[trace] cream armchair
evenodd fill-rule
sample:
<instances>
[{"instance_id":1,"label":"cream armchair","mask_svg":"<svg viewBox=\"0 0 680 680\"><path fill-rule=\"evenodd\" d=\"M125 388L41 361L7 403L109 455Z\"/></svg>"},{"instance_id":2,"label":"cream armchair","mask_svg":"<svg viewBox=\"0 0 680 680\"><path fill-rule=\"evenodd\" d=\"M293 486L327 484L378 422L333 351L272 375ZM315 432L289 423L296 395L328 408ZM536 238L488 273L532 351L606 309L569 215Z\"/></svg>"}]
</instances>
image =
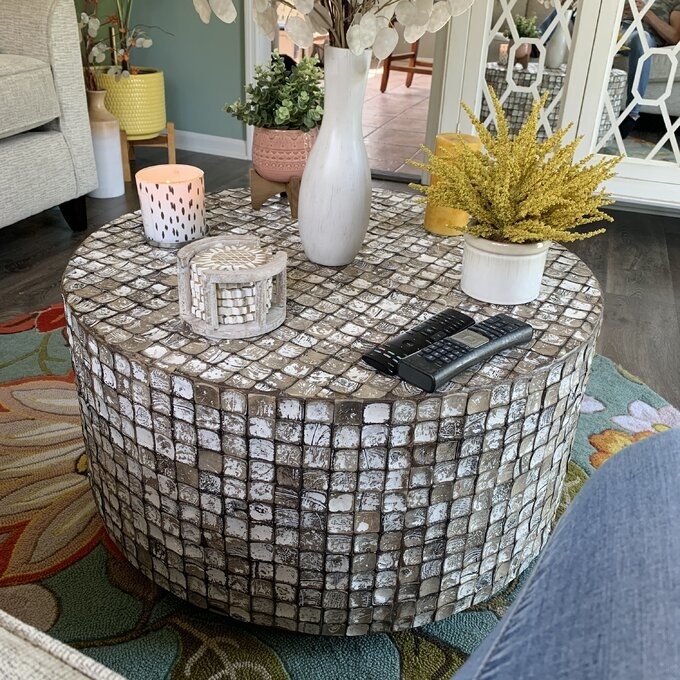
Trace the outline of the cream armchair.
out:
<instances>
[{"instance_id":1,"label":"cream armchair","mask_svg":"<svg viewBox=\"0 0 680 680\"><path fill-rule=\"evenodd\" d=\"M0 228L59 204L66 219L74 230L86 229L85 195L98 186L88 118L74 0L0 0Z\"/></svg>"}]
</instances>

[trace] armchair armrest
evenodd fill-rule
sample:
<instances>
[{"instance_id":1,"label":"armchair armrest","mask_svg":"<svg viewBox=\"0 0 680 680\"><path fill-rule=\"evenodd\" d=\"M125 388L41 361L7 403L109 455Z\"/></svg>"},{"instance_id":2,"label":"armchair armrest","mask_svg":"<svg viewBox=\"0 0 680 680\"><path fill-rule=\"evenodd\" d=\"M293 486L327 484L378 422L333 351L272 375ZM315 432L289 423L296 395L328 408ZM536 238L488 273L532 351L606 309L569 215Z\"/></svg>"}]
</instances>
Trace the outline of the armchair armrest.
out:
<instances>
[{"instance_id":1,"label":"armchair armrest","mask_svg":"<svg viewBox=\"0 0 680 680\"><path fill-rule=\"evenodd\" d=\"M60 111L60 117L47 126L61 131L70 150L79 196L96 187L97 183L87 109L75 7L73 0L1 0L0 5L0 52L34 57L51 65Z\"/></svg>"}]
</instances>

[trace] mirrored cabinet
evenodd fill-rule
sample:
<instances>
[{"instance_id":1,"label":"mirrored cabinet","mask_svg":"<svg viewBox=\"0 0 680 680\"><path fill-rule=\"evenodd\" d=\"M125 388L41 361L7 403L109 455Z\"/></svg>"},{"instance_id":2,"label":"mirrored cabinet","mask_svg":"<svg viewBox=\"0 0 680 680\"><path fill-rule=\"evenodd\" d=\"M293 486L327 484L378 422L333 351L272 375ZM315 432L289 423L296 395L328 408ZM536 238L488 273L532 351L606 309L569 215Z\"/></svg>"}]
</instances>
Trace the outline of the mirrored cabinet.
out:
<instances>
[{"instance_id":1,"label":"mirrored cabinet","mask_svg":"<svg viewBox=\"0 0 680 680\"><path fill-rule=\"evenodd\" d=\"M599 3L573 0L478 0L467 13L456 18L449 29L439 128L443 131L472 132L471 124L457 103L464 100L481 118L487 127L494 128L494 116L490 98L491 87L498 94L513 133L520 129L534 102L548 91L548 99L540 121L539 136L544 138L567 123L573 123L572 134L584 137L579 150L581 157L591 153L624 156L617 169L618 176L607 186L621 203L680 209L680 70L677 65L680 45L672 41L680 32L680 11L671 16L672 3L667 0L603 0Z\"/></svg>"}]
</instances>

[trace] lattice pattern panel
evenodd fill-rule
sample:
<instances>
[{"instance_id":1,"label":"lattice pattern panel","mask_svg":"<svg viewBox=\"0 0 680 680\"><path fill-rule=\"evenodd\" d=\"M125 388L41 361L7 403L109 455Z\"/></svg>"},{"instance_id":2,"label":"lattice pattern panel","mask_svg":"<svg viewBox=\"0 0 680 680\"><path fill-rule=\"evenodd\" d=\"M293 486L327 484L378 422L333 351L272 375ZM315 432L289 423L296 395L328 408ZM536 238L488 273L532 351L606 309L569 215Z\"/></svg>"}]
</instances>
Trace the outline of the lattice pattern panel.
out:
<instances>
[{"instance_id":1,"label":"lattice pattern panel","mask_svg":"<svg viewBox=\"0 0 680 680\"><path fill-rule=\"evenodd\" d=\"M538 71L533 63L526 68L513 74L514 82L527 89L523 92L516 92L503 98L508 88L506 68L491 62L486 68L485 76L487 84L492 87L501 98L510 133L513 136L517 134L528 117L535 101L532 90L538 77ZM537 137L541 141L549 137L545 129L556 130L559 126L559 109L554 104L561 95L565 80L565 71L561 69L544 69L539 91L550 93L545 107L550 112L547 118L548 125L542 125L539 129ZM617 69L612 69L609 76L608 91L611 104L617 111L624 103L627 72ZM597 139L603 139L611 128L611 122L607 115L602 115ZM490 113L486 100L483 100L481 108L481 119L486 120Z\"/></svg>"},{"instance_id":2,"label":"lattice pattern panel","mask_svg":"<svg viewBox=\"0 0 680 680\"><path fill-rule=\"evenodd\" d=\"M489 88L493 87L500 98L505 115L510 119L513 133L517 132L526 119L533 103L539 100L545 89L551 93L540 122L539 138L544 139L556 130L562 98L565 70L572 39L572 26L570 18L576 5L576 0L557 0L553 3L548 1L543 15L537 17L537 25L543 32L541 36L534 38L520 37L516 26L515 17L523 15L525 3L514 0L495 0L492 24L487 35L487 44L489 48L489 61L486 71L486 78L482 88L482 105L480 117L488 127L495 130L495 114L490 99ZM546 56L550 42L558 40L558 36L565 39L566 47L563 64L548 68L546 64ZM534 48L528 62L520 57L523 51Z\"/></svg>"},{"instance_id":3,"label":"lattice pattern panel","mask_svg":"<svg viewBox=\"0 0 680 680\"><path fill-rule=\"evenodd\" d=\"M605 100L603 117L608 123L594 150L601 152L680 164L680 149L676 135L680 129L680 72L678 65L679 45L665 45L661 36L653 31L643 17L648 13L654 13L664 21L669 22L668 5L657 0L650 0L643 9L638 9L635 0L624 0L621 28L612 55L612 73L618 68L627 72L627 85L621 103L609 92ZM656 132L648 135L634 136L634 140L624 140L620 134L619 125L632 113L653 113L661 123ZM639 105L640 111L635 110Z\"/></svg>"}]
</instances>

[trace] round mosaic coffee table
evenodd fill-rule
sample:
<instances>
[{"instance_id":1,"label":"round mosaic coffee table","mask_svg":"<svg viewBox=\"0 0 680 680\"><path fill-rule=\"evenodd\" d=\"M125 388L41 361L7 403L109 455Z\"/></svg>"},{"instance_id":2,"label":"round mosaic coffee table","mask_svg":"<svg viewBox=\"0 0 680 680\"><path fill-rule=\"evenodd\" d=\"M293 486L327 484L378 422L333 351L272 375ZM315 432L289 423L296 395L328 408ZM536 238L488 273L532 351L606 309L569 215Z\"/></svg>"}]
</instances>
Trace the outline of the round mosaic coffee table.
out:
<instances>
[{"instance_id":1,"label":"round mosaic coffee table","mask_svg":"<svg viewBox=\"0 0 680 680\"><path fill-rule=\"evenodd\" d=\"M273 202L257 213L250 208L248 192L239 188L205 198L211 233L256 234L265 245L288 252L288 306L285 324L266 335L248 340L208 340L188 330L178 318L175 253L145 243L139 214L123 216L90 235L70 260L62 281L93 491L107 530L133 565L162 587L191 602L241 620L308 633L350 635L405 629L441 619L490 597L526 568L539 552L552 527L603 310L598 284L582 261L559 245L551 248L540 298L531 304L501 308L482 304L460 293L461 238L437 238L421 229L423 206L410 194L375 191L371 225L362 251L353 264L336 270L307 262L286 203ZM503 310L528 321L535 327L534 340L461 374L442 392L427 394L395 378L379 375L361 361L361 353L450 305L480 320Z\"/></svg>"}]
</instances>

